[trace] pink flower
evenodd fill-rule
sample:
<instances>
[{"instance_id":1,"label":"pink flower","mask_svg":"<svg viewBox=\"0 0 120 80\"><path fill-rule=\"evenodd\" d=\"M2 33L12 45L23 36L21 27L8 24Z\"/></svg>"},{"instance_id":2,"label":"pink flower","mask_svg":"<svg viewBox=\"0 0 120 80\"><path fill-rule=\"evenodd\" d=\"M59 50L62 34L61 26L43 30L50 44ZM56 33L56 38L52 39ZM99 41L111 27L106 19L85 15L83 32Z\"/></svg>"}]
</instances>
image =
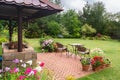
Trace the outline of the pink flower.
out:
<instances>
[{"instance_id":1,"label":"pink flower","mask_svg":"<svg viewBox=\"0 0 120 80\"><path fill-rule=\"evenodd\" d=\"M29 74L32 70L32 68L27 68L25 72L25 74Z\"/></svg>"},{"instance_id":2,"label":"pink flower","mask_svg":"<svg viewBox=\"0 0 120 80\"><path fill-rule=\"evenodd\" d=\"M19 68L15 68L11 70L10 69L10 73L15 73L19 72Z\"/></svg>"},{"instance_id":3,"label":"pink flower","mask_svg":"<svg viewBox=\"0 0 120 80\"><path fill-rule=\"evenodd\" d=\"M44 63L42 62L38 65L41 67L45 66L44 65Z\"/></svg>"},{"instance_id":4,"label":"pink flower","mask_svg":"<svg viewBox=\"0 0 120 80\"><path fill-rule=\"evenodd\" d=\"M34 74L38 73L37 72L37 70L33 70Z\"/></svg>"},{"instance_id":5,"label":"pink flower","mask_svg":"<svg viewBox=\"0 0 120 80\"><path fill-rule=\"evenodd\" d=\"M27 75L30 76L31 76L35 74L33 70Z\"/></svg>"},{"instance_id":6,"label":"pink flower","mask_svg":"<svg viewBox=\"0 0 120 80\"><path fill-rule=\"evenodd\" d=\"M20 60L16 59L12 61L15 63L19 63L19 61Z\"/></svg>"},{"instance_id":7,"label":"pink flower","mask_svg":"<svg viewBox=\"0 0 120 80\"><path fill-rule=\"evenodd\" d=\"M5 67L5 70L6 72L10 70L10 68L9 67Z\"/></svg>"},{"instance_id":8,"label":"pink flower","mask_svg":"<svg viewBox=\"0 0 120 80\"><path fill-rule=\"evenodd\" d=\"M19 80L24 80L26 77L27 76L21 75L16 79Z\"/></svg>"},{"instance_id":9,"label":"pink flower","mask_svg":"<svg viewBox=\"0 0 120 80\"><path fill-rule=\"evenodd\" d=\"M0 73L4 72L3 71L3 69L0 69Z\"/></svg>"}]
</instances>

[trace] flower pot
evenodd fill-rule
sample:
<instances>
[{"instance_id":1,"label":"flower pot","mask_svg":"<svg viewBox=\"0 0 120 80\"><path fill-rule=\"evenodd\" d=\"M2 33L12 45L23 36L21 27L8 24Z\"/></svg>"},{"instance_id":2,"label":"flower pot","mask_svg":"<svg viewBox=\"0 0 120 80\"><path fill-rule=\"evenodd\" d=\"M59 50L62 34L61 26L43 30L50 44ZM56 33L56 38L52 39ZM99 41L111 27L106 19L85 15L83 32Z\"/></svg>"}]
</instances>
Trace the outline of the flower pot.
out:
<instances>
[{"instance_id":1,"label":"flower pot","mask_svg":"<svg viewBox=\"0 0 120 80\"><path fill-rule=\"evenodd\" d=\"M92 67L93 72L94 71L98 71L102 69L103 69L103 65L101 65L97 67L93 66Z\"/></svg>"},{"instance_id":2,"label":"flower pot","mask_svg":"<svg viewBox=\"0 0 120 80\"><path fill-rule=\"evenodd\" d=\"M82 65L82 70L84 71L88 71L90 67L90 65Z\"/></svg>"},{"instance_id":3,"label":"flower pot","mask_svg":"<svg viewBox=\"0 0 120 80\"><path fill-rule=\"evenodd\" d=\"M110 67L110 64L105 64L105 67Z\"/></svg>"}]
</instances>

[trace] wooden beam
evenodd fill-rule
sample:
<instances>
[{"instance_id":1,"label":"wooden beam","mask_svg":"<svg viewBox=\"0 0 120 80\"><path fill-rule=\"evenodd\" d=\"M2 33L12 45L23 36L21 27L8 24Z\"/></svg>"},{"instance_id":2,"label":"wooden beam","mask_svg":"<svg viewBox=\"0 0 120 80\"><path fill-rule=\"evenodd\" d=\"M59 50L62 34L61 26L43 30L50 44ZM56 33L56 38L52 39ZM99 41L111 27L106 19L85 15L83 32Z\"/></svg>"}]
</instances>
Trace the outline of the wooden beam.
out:
<instances>
[{"instance_id":1,"label":"wooden beam","mask_svg":"<svg viewBox=\"0 0 120 80\"><path fill-rule=\"evenodd\" d=\"M12 41L12 31L13 33L12 28L12 20L9 20L9 43L13 42Z\"/></svg>"},{"instance_id":2,"label":"wooden beam","mask_svg":"<svg viewBox=\"0 0 120 80\"><path fill-rule=\"evenodd\" d=\"M22 9L21 8L17 8L18 12L18 52L22 52Z\"/></svg>"}]
</instances>

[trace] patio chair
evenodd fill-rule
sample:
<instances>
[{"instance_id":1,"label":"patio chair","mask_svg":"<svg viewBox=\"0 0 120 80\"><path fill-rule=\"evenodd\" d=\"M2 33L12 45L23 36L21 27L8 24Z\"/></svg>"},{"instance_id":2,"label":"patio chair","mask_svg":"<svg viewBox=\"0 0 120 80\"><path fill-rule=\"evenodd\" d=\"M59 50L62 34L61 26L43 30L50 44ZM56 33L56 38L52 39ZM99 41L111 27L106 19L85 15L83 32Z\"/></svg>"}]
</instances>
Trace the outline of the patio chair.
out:
<instances>
[{"instance_id":1,"label":"patio chair","mask_svg":"<svg viewBox=\"0 0 120 80\"><path fill-rule=\"evenodd\" d=\"M88 49L82 46L78 46L76 47L77 49L77 54L84 55L84 56L87 55L89 56L90 52L90 49Z\"/></svg>"},{"instance_id":2,"label":"patio chair","mask_svg":"<svg viewBox=\"0 0 120 80\"><path fill-rule=\"evenodd\" d=\"M68 56L69 52L68 48L66 48L68 47L58 42L57 41L54 45L54 49L56 53L59 52L61 52L61 56L62 56L62 52L66 52L66 56Z\"/></svg>"}]
</instances>

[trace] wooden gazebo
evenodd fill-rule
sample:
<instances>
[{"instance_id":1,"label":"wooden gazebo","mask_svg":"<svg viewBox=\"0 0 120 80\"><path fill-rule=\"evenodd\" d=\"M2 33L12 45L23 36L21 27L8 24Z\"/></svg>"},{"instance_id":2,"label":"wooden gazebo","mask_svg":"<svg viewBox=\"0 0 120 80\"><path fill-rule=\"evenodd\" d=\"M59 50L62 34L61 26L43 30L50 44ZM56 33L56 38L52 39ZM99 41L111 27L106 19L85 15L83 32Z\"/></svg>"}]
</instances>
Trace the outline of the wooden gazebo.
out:
<instances>
[{"instance_id":1,"label":"wooden gazebo","mask_svg":"<svg viewBox=\"0 0 120 80\"><path fill-rule=\"evenodd\" d=\"M9 20L9 40L11 43L11 24L12 20L13 20L17 21L18 25L18 52L22 52L22 25L23 21L26 22L24 21L28 22L26 21L33 19L38 18L49 15L62 11L62 7L61 9L59 6L52 3L47 0L0 0L0 19L3 20Z\"/></svg>"}]
</instances>

